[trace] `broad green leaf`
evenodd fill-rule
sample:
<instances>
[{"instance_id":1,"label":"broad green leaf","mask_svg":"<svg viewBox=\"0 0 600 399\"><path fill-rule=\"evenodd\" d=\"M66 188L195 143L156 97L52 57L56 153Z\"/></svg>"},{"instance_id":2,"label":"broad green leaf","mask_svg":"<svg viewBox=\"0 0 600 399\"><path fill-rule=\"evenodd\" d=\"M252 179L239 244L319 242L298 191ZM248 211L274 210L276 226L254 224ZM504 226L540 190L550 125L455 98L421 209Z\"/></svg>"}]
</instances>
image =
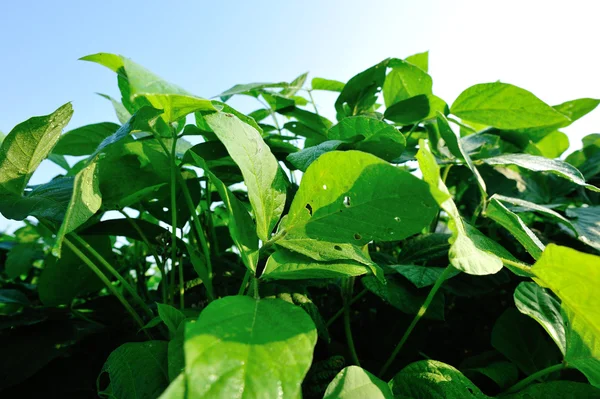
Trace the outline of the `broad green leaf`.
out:
<instances>
[{"instance_id":1,"label":"broad green leaf","mask_svg":"<svg viewBox=\"0 0 600 399\"><path fill-rule=\"evenodd\" d=\"M439 133L444 140L448 148L453 155L464 163L472 172L480 189L482 196L486 197L486 186L484 181L479 172L473 163L470 157L462 147L460 139L452 129L444 115L438 112L436 119Z\"/></svg>"},{"instance_id":2,"label":"broad green leaf","mask_svg":"<svg viewBox=\"0 0 600 399\"><path fill-rule=\"evenodd\" d=\"M460 370L467 375L479 374L487 377L496 383L500 388L505 389L510 387L516 383L519 375L519 371L513 363L506 361L503 355L496 351L487 351L464 360L460 365Z\"/></svg>"},{"instance_id":3,"label":"broad green leaf","mask_svg":"<svg viewBox=\"0 0 600 399\"><path fill-rule=\"evenodd\" d=\"M583 383L570 381L550 381L552 382L539 383L531 385L519 392L502 396L504 399L523 399L546 398L575 399L595 399L600 397L600 391L599 389Z\"/></svg>"},{"instance_id":4,"label":"broad green leaf","mask_svg":"<svg viewBox=\"0 0 600 399\"><path fill-rule=\"evenodd\" d=\"M332 127L333 123L326 118L318 114L305 110L301 109L297 107L287 108L278 110L278 112L288 117L293 117L306 126L321 135L325 136L327 131Z\"/></svg>"},{"instance_id":5,"label":"broad green leaf","mask_svg":"<svg viewBox=\"0 0 600 399\"><path fill-rule=\"evenodd\" d=\"M517 287L514 293L514 298L517 309L522 313L529 316L535 320L545 329L561 351L563 355L566 353L566 340L564 323L560 308L560 304L557 300L538 285L532 282L522 282Z\"/></svg>"},{"instance_id":6,"label":"broad green leaf","mask_svg":"<svg viewBox=\"0 0 600 399\"><path fill-rule=\"evenodd\" d=\"M69 172L71 169L71 167L65 157L65 156L52 153L50 154L49 154L47 159L52 162L64 169L65 171Z\"/></svg>"},{"instance_id":7,"label":"broad green leaf","mask_svg":"<svg viewBox=\"0 0 600 399\"><path fill-rule=\"evenodd\" d=\"M543 243L539 239L523 221L518 215L512 212L502 204L499 200L492 196L489 201L488 206L485 212L485 216L495 221L509 231L523 246L532 256L534 259L538 259L541 255L545 247Z\"/></svg>"},{"instance_id":8,"label":"broad green leaf","mask_svg":"<svg viewBox=\"0 0 600 399\"><path fill-rule=\"evenodd\" d=\"M53 154L79 156L89 155L93 153L103 140L115 133L121 126L110 122L104 122L80 127L70 131L61 136L57 144L52 151Z\"/></svg>"},{"instance_id":9,"label":"broad green leaf","mask_svg":"<svg viewBox=\"0 0 600 399\"><path fill-rule=\"evenodd\" d=\"M256 300L246 296L229 296L210 303L202 312L197 322L187 324L184 343L188 395L192 398L256 398L261 397L298 398L301 391L301 383L311 364L317 335L314 324L308 315L299 307L278 299L268 299Z\"/></svg>"},{"instance_id":10,"label":"broad green leaf","mask_svg":"<svg viewBox=\"0 0 600 399\"><path fill-rule=\"evenodd\" d=\"M600 99L584 98L580 98L582 99L571 100L558 105L553 106L553 108L571 120L571 123L579 119L595 109L600 103Z\"/></svg>"},{"instance_id":11,"label":"broad green leaf","mask_svg":"<svg viewBox=\"0 0 600 399\"><path fill-rule=\"evenodd\" d=\"M312 79L311 84L312 90L320 90L337 92L341 92L344 88L345 84L342 82L335 80L328 79L316 77Z\"/></svg>"},{"instance_id":12,"label":"broad green leaf","mask_svg":"<svg viewBox=\"0 0 600 399\"><path fill-rule=\"evenodd\" d=\"M592 191L600 192L600 188L594 186L586 183L584 177L578 169L563 161L525 154L507 154L491 158L483 159L483 162L489 165L514 165L536 172L547 172L557 175Z\"/></svg>"},{"instance_id":13,"label":"broad green leaf","mask_svg":"<svg viewBox=\"0 0 600 399\"><path fill-rule=\"evenodd\" d=\"M117 118L121 124L125 124L131 117L132 116L129 112L123 105L122 103L105 94L100 93L96 93L100 96L110 101L115 111Z\"/></svg>"},{"instance_id":14,"label":"broad green leaf","mask_svg":"<svg viewBox=\"0 0 600 399\"><path fill-rule=\"evenodd\" d=\"M156 398L166 389L169 383L167 372L167 341L152 341L123 344L110 354L98 378L98 393L100 397L125 399ZM104 389L99 385L105 372L110 380L109 385Z\"/></svg>"},{"instance_id":15,"label":"broad green leaf","mask_svg":"<svg viewBox=\"0 0 600 399\"><path fill-rule=\"evenodd\" d=\"M451 113L465 120L487 125L502 129L514 129L539 128L557 125L561 126L570 124L570 119L545 103L528 91L507 83L496 82L475 85L463 91L451 106Z\"/></svg>"},{"instance_id":16,"label":"broad green leaf","mask_svg":"<svg viewBox=\"0 0 600 399\"><path fill-rule=\"evenodd\" d=\"M176 121L192 113L202 111L217 111L211 100L201 98L187 95L173 94L141 94L145 99L149 101L153 108L164 110L162 116L166 122L171 123Z\"/></svg>"},{"instance_id":17,"label":"broad green leaf","mask_svg":"<svg viewBox=\"0 0 600 399\"><path fill-rule=\"evenodd\" d=\"M371 292L379 297L384 301L404 313L415 315L421 311L421 307L426 299L427 291L418 291L407 282L394 279L387 279L385 284L373 276L366 276L361 279L364 286ZM426 312L423 316L428 319L439 320L444 320L444 312L445 298L443 292L438 292L433 299Z\"/></svg>"},{"instance_id":18,"label":"broad green leaf","mask_svg":"<svg viewBox=\"0 0 600 399\"><path fill-rule=\"evenodd\" d=\"M306 81L309 72L305 72L294 79L290 82L289 86L281 90L280 95L290 98L294 97L299 90L302 89Z\"/></svg>"},{"instance_id":19,"label":"broad green leaf","mask_svg":"<svg viewBox=\"0 0 600 399\"><path fill-rule=\"evenodd\" d=\"M421 94L432 94L432 87L433 83L431 78L425 70L409 62L397 59L394 59L389 62L390 71L387 75L383 87L383 97L387 108L396 103Z\"/></svg>"},{"instance_id":20,"label":"broad green leaf","mask_svg":"<svg viewBox=\"0 0 600 399\"><path fill-rule=\"evenodd\" d=\"M282 226L287 233L279 243L293 237L303 236L333 243L350 243L361 246L373 240L380 241L391 241L400 240L418 232L430 223L437 211L437 207L433 199L429 194L426 184L407 172L395 167L372 155L356 151L339 152L335 151L323 155L313 162L304 175L298 191L291 205L288 216Z\"/></svg>"},{"instance_id":21,"label":"broad green leaf","mask_svg":"<svg viewBox=\"0 0 600 399\"><path fill-rule=\"evenodd\" d=\"M491 345L517 366L527 375L530 375L545 368L560 363L561 355L554 343L545 338L545 334L535 321L519 313L515 308L508 308L497 320L492 330L491 339Z\"/></svg>"},{"instance_id":22,"label":"broad green leaf","mask_svg":"<svg viewBox=\"0 0 600 399\"><path fill-rule=\"evenodd\" d=\"M404 265L407 264L421 264L438 259L443 260L447 259L448 253L450 246L448 239L452 236L449 234L430 233L416 236L404 241L401 251L398 258L398 262Z\"/></svg>"},{"instance_id":23,"label":"broad green leaf","mask_svg":"<svg viewBox=\"0 0 600 399\"><path fill-rule=\"evenodd\" d=\"M386 383L367 371L357 366L349 366L340 371L328 386L323 399L362 399L366 398L373 399L393 399L394 397L390 388Z\"/></svg>"},{"instance_id":24,"label":"broad green leaf","mask_svg":"<svg viewBox=\"0 0 600 399\"><path fill-rule=\"evenodd\" d=\"M294 280L303 279L334 278L363 275L369 272L369 269L363 264L349 260L339 260L324 262L320 262L303 255L283 249L279 249L270 256L268 260L261 278L270 279L290 279Z\"/></svg>"},{"instance_id":25,"label":"broad green leaf","mask_svg":"<svg viewBox=\"0 0 600 399\"><path fill-rule=\"evenodd\" d=\"M439 168L433 155L430 150L427 141L420 140L417 158L424 179L429 185L431 193L441 208L450 216L449 227L453 234L450 240L451 246L449 254L450 263L456 268L468 274L479 275L484 275L497 273L502 267L502 261L487 248L479 248L474 241L470 238L464 222L446 186L441 178Z\"/></svg>"},{"instance_id":26,"label":"broad green leaf","mask_svg":"<svg viewBox=\"0 0 600 399\"><path fill-rule=\"evenodd\" d=\"M549 244L540 258L534 265L532 269L536 276L534 280L543 287L551 289L560 298L568 320L567 329L567 342L565 360L570 366L578 368L588 379L593 386L600 387L600 298L597 294L597 289L600 285L600 257L579 252L573 249L553 244Z\"/></svg>"},{"instance_id":27,"label":"broad green leaf","mask_svg":"<svg viewBox=\"0 0 600 399\"><path fill-rule=\"evenodd\" d=\"M335 103L335 108L337 112L339 121L346 116L358 115L364 111L368 110L374 105L377 100L377 96L381 89L386 78L386 69L390 59L386 59L374 66L352 77L345 85Z\"/></svg>"},{"instance_id":28,"label":"broad green leaf","mask_svg":"<svg viewBox=\"0 0 600 399\"><path fill-rule=\"evenodd\" d=\"M276 159L260 136L259 132L241 121L233 115L228 113L217 112L206 116L206 120L212 129L226 147L230 155L240 168L244 177L244 181L248 189L248 196L253 209L256 222L257 234L262 241L268 240L275 225L278 221L285 205L286 189L287 183Z\"/></svg>"},{"instance_id":29,"label":"broad green leaf","mask_svg":"<svg viewBox=\"0 0 600 399\"><path fill-rule=\"evenodd\" d=\"M289 84L285 82L271 83L266 83L259 82L255 83L243 84L238 84L214 97L220 97L222 101L226 101L233 96L242 94L257 97L263 89L274 88L285 88L289 86Z\"/></svg>"},{"instance_id":30,"label":"broad green leaf","mask_svg":"<svg viewBox=\"0 0 600 399\"><path fill-rule=\"evenodd\" d=\"M181 373L175 378L167 388L159 397L159 399L185 399L188 397L186 393L186 386L185 373Z\"/></svg>"},{"instance_id":31,"label":"broad green leaf","mask_svg":"<svg viewBox=\"0 0 600 399\"><path fill-rule=\"evenodd\" d=\"M389 383L395 398L432 399L488 399L475 385L458 370L451 366L441 362L432 360L424 360L409 364L398 373L394 377Z\"/></svg>"},{"instance_id":32,"label":"broad green leaf","mask_svg":"<svg viewBox=\"0 0 600 399\"><path fill-rule=\"evenodd\" d=\"M421 94L395 103L386 109L384 113L384 118L402 125L412 125L425 119L431 114L431 105L428 96Z\"/></svg>"},{"instance_id":33,"label":"broad green leaf","mask_svg":"<svg viewBox=\"0 0 600 399\"><path fill-rule=\"evenodd\" d=\"M428 72L429 53L430 52L426 51L424 52L415 54L408 57L404 60L422 69L423 71Z\"/></svg>"},{"instance_id":34,"label":"broad green leaf","mask_svg":"<svg viewBox=\"0 0 600 399\"><path fill-rule=\"evenodd\" d=\"M63 128L67 125L73 113L72 105L68 103L59 108L52 114L45 116L34 117L16 126L5 138L0 148L0 192L5 196L22 196L25 189L33 173L44 159L48 156L59 139Z\"/></svg>"},{"instance_id":35,"label":"broad green leaf","mask_svg":"<svg viewBox=\"0 0 600 399\"><path fill-rule=\"evenodd\" d=\"M43 304L47 306L56 306L66 304L70 304L73 299L78 296L100 290L103 286L102 282L92 270L76 255L68 247L63 249L62 256L58 258L48 255L44 263L44 267L38 281L38 290L40 299ZM110 263L113 259L112 246L109 237L92 237L91 236L80 236ZM102 269L105 274L108 273Z\"/></svg>"},{"instance_id":36,"label":"broad green leaf","mask_svg":"<svg viewBox=\"0 0 600 399\"><path fill-rule=\"evenodd\" d=\"M97 176L97 162L92 162L78 173L74 178L72 195L66 210L64 219L56 235L56 241L52 251L55 256L60 256L61 247L65 235L73 231L90 219L100 208L102 204L102 198L99 187L99 180Z\"/></svg>"},{"instance_id":37,"label":"broad green leaf","mask_svg":"<svg viewBox=\"0 0 600 399\"><path fill-rule=\"evenodd\" d=\"M355 142L354 149L370 153L388 161L395 159L400 156L406 146L406 142L404 136L393 126L382 121L364 116L358 116L345 118L336 125L329 129L327 135L329 139L336 140Z\"/></svg>"},{"instance_id":38,"label":"broad green leaf","mask_svg":"<svg viewBox=\"0 0 600 399\"><path fill-rule=\"evenodd\" d=\"M414 265L389 265L389 267L407 279L418 288L428 287L433 285L445 270L445 268ZM454 268L447 278L455 277L460 272Z\"/></svg>"},{"instance_id":39,"label":"broad green leaf","mask_svg":"<svg viewBox=\"0 0 600 399\"><path fill-rule=\"evenodd\" d=\"M254 224L245 206L241 202L228 188L220 179L209 170L206 162L192 151L187 152L194 161L195 165L204 169L205 173L209 178L211 183L216 189L229 212L231 216L228 223L228 227L233 241L240 251L245 264L252 271L256 271L256 267L258 260L258 238L255 231Z\"/></svg>"},{"instance_id":40,"label":"broad green leaf","mask_svg":"<svg viewBox=\"0 0 600 399\"><path fill-rule=\"evenodd\" d=\"M494 194L492 198L504 203L508 203L513 205L512 211L516 213L529 211L538 213L563 225L571 230L576 234L578 233L571 221L570 221L560 214L550 208L517 198L508 197L498 194ZM569 215L569 210L567 210L567 215Z\"/></svg>"},{"instance_id":41,"label":"broad green leaf","mask_svg":"<svg viewBox=\"0 0 600 399\"><path fill-rule=\"evenodd\" d=\"M305 172L312 163L322 155L328 152L334 151L344 145L344 141L338 140L327 140L315 146L309 147L297 152L288 155L286 159L295 167L299 170ZM343 120L350 119L351 118L347 118Z\"/></svg>"},{"instance_id":42,"label":"broad green leaf","mask_svg":"<svg viewBox=\"0 0 600 399\"><path fill-rule=\"evenodd\" d=\"M600 251L600 206L587 206L589 207L567 208L566 215L571 218L571 222L577 233L579 240L592 247Z\"/></svg>"},{"instance_id":43,"label":"broad green leaf","mask_svg":"<svg viewBox=\"0 0 600 399\"><path fill-rule=\"evenodd\" d=\"M44 253L41 246L36 243L18 243L17 245L13 246L6 256L6 260L4 266L5 272L10 279L15 279L24 274L27 274L33 265L33 262L39 259L43 258Z\"/></svg>"},{"instance_id":44,"label":"broad green leaf","mask_svg":"<svg viewBox=\"0 0 600 399\"><path fill-rule=\"evenodd\" d=\"M175 335L181 323L185 320L186 316L179 310L170 305L166 304L157 303L158 313L160 318L164 322L168 329L171 334Z\"/></svg>"},{"instance_id":45,"label":"broad green leaf","mask_svg":"<svg viewBox=\"0 0 600 399\"><path fill-rule=\"evenodd\" d=\"M22 220L29 216L33 216L37 218L44 218L58 223L62 223L68 205L72 197L74 177L68 177L60 178L60 177L41 185L36 186L30 191L23 196L11 195L6 195L0 196L0 210L7 219Z\"/></svg>"},{"instance_id":46,"label":"broad green leaf","mask_svg":"<svg viewBox=\"0 0 600 399\"><path fill-rule=\"evenodd\" d=\"M540 155L551 159L560 157L569 147L570 144L568 136L564 133L559 131L553 131L534 144L535 148L540 152Z\"/></svg>"}]
</instances>

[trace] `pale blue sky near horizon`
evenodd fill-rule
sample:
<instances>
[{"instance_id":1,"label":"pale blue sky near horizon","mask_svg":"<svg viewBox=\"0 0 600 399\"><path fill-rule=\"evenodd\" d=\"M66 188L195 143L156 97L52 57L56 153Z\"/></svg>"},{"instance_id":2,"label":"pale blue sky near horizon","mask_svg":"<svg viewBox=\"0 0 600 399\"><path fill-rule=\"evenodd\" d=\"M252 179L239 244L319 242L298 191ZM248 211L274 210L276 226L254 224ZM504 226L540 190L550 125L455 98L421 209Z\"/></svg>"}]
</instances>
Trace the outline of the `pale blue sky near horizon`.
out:
<instances>
[{"instance_id":1,"label":"pale blue sky near horizon","mask_svg":"<svg viewBox=\"0 0 600 399\"><path fill-rule=\"evenodd\" d=\"M402 1L313 0L299 1L128 1L9 1L0 0L0 131L6 134L17 124L32 116L48 114L62 104L72 100L75 112L67 130L90 123L116 120L111 103L93 93L100 92L120 98L114 73L95 64L78 61L81 56L99 52L110 52L124 55L170 81L199 96L211 97L237 83L290 80L302 73L345 81L355 74L387 57L403 57L426 50L430 51L430 69L436 94L451 104L461 91L474 84L499 80L523 87L552 105L582 97L600 97L597 19L600 3L592 1L510 1L442 0ZM600 131L600 111L597 110L565 130L576 148L583 135ZM32 183L40 183L61 170L44 164L42 171L34 176ZM320 97L323 109L330 107L334 97ZM6 228L7 221L0 216L0 232Z\"/></svg>"}]
</instances>

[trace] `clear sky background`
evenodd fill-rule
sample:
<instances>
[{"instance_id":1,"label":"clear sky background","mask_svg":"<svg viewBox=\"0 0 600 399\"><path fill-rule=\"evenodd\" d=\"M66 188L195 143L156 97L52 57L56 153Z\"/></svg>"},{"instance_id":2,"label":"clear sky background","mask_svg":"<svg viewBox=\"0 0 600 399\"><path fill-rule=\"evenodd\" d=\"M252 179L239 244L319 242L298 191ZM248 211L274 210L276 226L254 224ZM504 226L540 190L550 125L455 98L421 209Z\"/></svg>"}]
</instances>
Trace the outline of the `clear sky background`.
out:
<instances>
[{"instance_id":1,"label":"clear sky background","mask_svg":"<svg viewBox=\"0 0 600 399\"><path fill-rule=\"evenodd\" d=\"M600 1L521 1L373 0L296 0L162 1L0 0L0 130L6 134L17 124L32 116L47 114L71 100L76 111L68 129L91 123L116 120L111 104L93 93L102 92L119 98L115 74L104 67L76 60L86 54L109 52L125 55L166 79L200 96L211 97L235 84L259 81L288 81L306 71L317 76L345 81L357 73L387 57L403 58L417 52L430 51L429 71L434 80L434 92L450 104L465 89L474 84L499 80L525 88L552 105L580 97L600 97L599 39L598 22ZM583 135L600 131L600 109L564 130L576 148ZM43 170L35 175L32 183L42 183L61 170L43 163ZM334 98L321 96L322 107L330 106ZM0 216L0 231L6 229L7 221Z\"/></svg>"}]
</instances>

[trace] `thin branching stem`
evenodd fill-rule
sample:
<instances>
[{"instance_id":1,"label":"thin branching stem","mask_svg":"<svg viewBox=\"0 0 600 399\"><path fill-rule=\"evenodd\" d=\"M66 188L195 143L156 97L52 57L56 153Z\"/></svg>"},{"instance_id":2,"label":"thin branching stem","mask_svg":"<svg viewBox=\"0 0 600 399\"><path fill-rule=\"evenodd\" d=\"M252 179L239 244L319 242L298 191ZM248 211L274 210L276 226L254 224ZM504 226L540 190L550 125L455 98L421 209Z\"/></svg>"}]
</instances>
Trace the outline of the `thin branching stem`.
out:
<instances>
[{"instance_id":1,"label":"thin branching stem","mask_svg":"<svg viewBox=\"0 0 600 399\"><path fill-rule=\"evenodd\" d=\"M562 362L562 363L547 367L532 374L522 380L518 382L503 393L502 395L518 392L537 380L539 380L543 377L549 374L568 368L567 362Z\"/></svg>"}]
</instances>

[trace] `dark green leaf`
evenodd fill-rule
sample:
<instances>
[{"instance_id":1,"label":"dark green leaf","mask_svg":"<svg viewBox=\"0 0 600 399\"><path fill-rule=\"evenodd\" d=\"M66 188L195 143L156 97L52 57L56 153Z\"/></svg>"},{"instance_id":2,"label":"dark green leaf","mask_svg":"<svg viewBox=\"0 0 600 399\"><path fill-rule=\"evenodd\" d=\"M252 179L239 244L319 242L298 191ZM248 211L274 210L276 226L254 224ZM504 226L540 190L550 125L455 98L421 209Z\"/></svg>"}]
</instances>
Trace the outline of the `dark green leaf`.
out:
<instances>
[{"instance_id":1,"label":"dark green leaf","mask_svg":"<svg viewBox=\"0 0 600 399\"><path fill-rule=\"evenodd\" d=\"M386 383L367 371L357 366L349 366L340 371L328 386L323 399L362 399L366 398L373 399L393 399L394 397L390 388Z\"/></svg>"}]
</instances>

